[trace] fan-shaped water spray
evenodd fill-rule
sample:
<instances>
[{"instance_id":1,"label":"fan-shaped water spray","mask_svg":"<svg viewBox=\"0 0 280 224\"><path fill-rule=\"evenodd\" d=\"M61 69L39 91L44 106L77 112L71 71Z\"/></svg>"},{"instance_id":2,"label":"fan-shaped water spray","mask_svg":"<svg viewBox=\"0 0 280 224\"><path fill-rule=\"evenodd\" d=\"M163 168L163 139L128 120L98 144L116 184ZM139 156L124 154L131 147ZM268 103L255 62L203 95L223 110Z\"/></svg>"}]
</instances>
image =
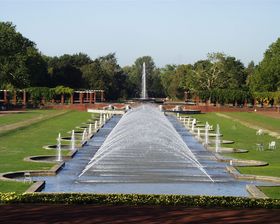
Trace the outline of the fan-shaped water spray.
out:
<instances>
[{"instance_id":1,"label":"fan-shaped water spray","mask_svg":"<svg viewBox=\"0 0 280 224\"><path fill-rule=\"evenodd\" d=\"M144 105L126 113L108 136L103 144L80 175L80 177L85 178L88 182L96 181L102 177L102 181L106 180L113 181L137 182L138 181L162 181L167 179L171 176L177 175L178 179L185 179L197 176L203 176L207 179L213 181L206 171L172 125L165 116L156 108L148 105ZM188 173L187 170L192 170L192 173ZM167 171L169 168L173 172Z\"/></svg>"}]
</instances>

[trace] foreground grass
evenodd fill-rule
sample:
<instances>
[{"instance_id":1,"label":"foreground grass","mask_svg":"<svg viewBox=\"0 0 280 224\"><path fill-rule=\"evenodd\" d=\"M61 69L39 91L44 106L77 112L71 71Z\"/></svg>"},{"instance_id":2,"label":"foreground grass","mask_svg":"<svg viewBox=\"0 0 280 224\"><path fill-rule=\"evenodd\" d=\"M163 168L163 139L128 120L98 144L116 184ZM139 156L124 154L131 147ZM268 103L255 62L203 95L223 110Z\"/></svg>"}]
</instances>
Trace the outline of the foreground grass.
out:
<instances>
[{"instance_id":1,"label":"foreground grass","mask_svg":"<svg viewBox=\"0 0 280 224\"><path fill-rule=\"evenodd\" d=\"M29 183L17 182L11 181L0 181L0 192L5 193L12 192L23 193L33 184Z\"/></svg>"},{"instance_id":2,"label":"foreground grass","mask_svg":"<svg viewBox=\"0 0 280 224\"><path fill-rule=\"evenodd\" d=\"M198 119L204 122L208 121L212 125L216 126L218 123L220 126L221 132L223 135L223 139L228 140L234 140L236 143L229 145L222 145L225 147L231 147L245 149L250 151L247 153L239 153L225 154L232 157L241 159L258 160L269 162L269 166L259 167L239 167L238 169L241 173L248 174L268 176L275 176L280 177L280 150L268 150L268 143L273 140L277 142L276 144L279 145L279 139L278 141L274 138L266 134L262 136L256 136L256 130L246 127L238 122L225 118L219 116L214 113L209 113L207 114L193 115ZM264 143L265 149L264 151L256 151L256 143ZM273 197L280 197L280 189L272 191L274 192ZM251 118L251 122L254 122L254 118L255 117ZM266 122L265 118L263 122ZM266 190L263 191L266 193ZM261 120L258 121L261 122Z\"/></svg>"},{"instance_id":3,"label":"foreground grass","mask_svg":"<svg viewBox=\"0 0 280 224\"><path fill-rule=\"evenodd\" d=\"M1 153L0 162L0 172L2 173L11 171L30 170L44 170L49 169L54 165L47 163L41 163L27 162L23 161L24 157L39 155L54 155L56 151L52 150L46 150L41 147L49 144L56 144L56 138L59 132L63 136L69 136L67 132L83 122L90 118L90 114L86 112L69 111L59 116L54 117L14 131L1 134L0 137L0 155ZM8 191L17 191L17 183L11 183L10 186L16 186L15 188L11 187ZM0 187L0 191L7 191L7 185L3 184Z\"/></svg>"},{"instance_id":4,"label":"foreground grass","mask_svg":"<svg viewBox=\"0 0 280 224\"><path fill-rule=\"evenodd\" d=\"M259 187L259 189L265 193L268 197L276 199L280 199L280 187L274 186L272 187Z\"/></svg>"}]
</instances>

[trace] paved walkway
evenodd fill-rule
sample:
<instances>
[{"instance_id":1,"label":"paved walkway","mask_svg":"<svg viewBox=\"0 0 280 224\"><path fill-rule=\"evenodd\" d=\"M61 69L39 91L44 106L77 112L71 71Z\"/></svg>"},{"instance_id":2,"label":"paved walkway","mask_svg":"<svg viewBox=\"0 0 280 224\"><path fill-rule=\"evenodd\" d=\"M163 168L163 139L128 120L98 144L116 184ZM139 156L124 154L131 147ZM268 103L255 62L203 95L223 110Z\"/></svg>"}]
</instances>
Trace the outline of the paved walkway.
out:
<instances>
[{"instance_id":1,"label":"paved walkway","mask_svg":"<svg viewBox=\"0 0 280 224\"><path fill-rule=\"evenodd\" d=\"M104 224L109 223L176 223L208 223L206 224L215 223L227 224L240 223L280 223L280 209L217 209L174 207L146 206L121 206L75 205L52 205L22 204L20 205L1 205L0 214L0 223L10 223L8 224L19 223L21 224L26 223L32 224L47 223L58 223L62 224L67 223L80 223L85 224L100 223Z\"/></svg>"}]
</instances>

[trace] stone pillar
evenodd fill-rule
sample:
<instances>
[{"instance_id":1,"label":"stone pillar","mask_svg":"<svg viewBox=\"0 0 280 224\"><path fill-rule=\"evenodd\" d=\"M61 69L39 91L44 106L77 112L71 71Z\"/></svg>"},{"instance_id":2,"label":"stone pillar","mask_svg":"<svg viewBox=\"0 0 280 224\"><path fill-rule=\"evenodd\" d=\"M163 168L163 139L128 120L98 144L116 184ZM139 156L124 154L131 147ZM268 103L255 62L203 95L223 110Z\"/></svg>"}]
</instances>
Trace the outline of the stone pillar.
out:
<instances>
[{"instance_id":1,"label":"stone pillar","mask_svg":"<svg viewBox=\"0 0 280 224\"><path fill-rule=\"evenodd\" d=\"M199 102L200 100L199 96L196 96L195 100L197 101L195 102L197 106L199 106Z\"/></svg>"},{"instance_id":2,"label":"stone pillar","mask_svg":"<svg viewBox=\"0 0 280 224\"><path fill-rule=\"evenodd\" d=\"M26 92L27 91L23 90L23 105L26 106Z\"/></svg>"},{"instance_id":3,"label":"stone pillar","mask_svg":"<svg viewBox=\"0 0 280 224\"><path fill-rule=\"evenodd\" d=\"M188 99L188 92L186 90L184 93L184 100L187 101Z\"/></svg>"},{"instance_id":4,"label":"stone pillar","mask_svg":"<svg viewBox=\"0 0 280 224\"><path fill-rule=\"evenodd\" d=\"M253 106L256 107L256 99L254 99Z\"/></svg>"},{"instance_id":5,"label":"stone pillar","mask_svg":"<svg viewBox=\"0 0 280 224\"><path fill-rule=\"evenodd\" d=\"M15 91L14 90L13 97L13 105L16 105L17 103L17 97L16 96L17 92Z\"/></svg>"},{"instance_id":6,"label":"stone pillar","mask_svg":"<svg viewBox=\"0 0 280 224\"><path fill-rule=\"evenodd\" d=\"M61 94L61 104L64 104L64 94Z\"/></svg>"},{"instance_id":7,"label":"stone pillar","mask_svg":"<svg viewBox=\"0 0 280 224\"><path fill-rule=\"evenodd\" d=\"M92 100L93 96L91 95L94 93L90 92L89 100L89 104L92 104Z\"/></svg>"},{"instance_id":8,"label":"stone pillar","mask_svg":"<svg viewBox=\"0 0 280 224\"><path fill-rule=\"evenodd\" d=\"M4 102L6 105L7 101L7 90L4 90Z\"/></svg>"},{"instance_id":9,"label":"stone pillar","mask_svg":"<svg viewBox=\"0 0 280 224\"><path fill-rule=\"evenodd\" d=\"M79 100L80 104L83 104L83 92L79 92Z\"/></svg>"},{"instance_id":10,"label":"stone pillar","mask_svg":"<svg viewBox=\"0 0 280 224\"><path fill-rule=\"evenodd\" d=\"M45 105L45 99L46 98L42 97L41 102L42 105Z\"/></svg>"},{"instance_id":11,"label":"stone pillar","mask_svg":"<svg viewBox=\"0 0 280 224\"><path fill-rule=\"evenodd\" d=\"M96 103L96 91L93 92L94 96L94 103Z\"/></svg>"},{"instance_id":12,"label":"stone pillar","mask_svg":"<svg viewBox=\"0 0 280 224\"><path fill-rule=\"evenodd\" d=\"M71 94L70 99L70 104L74 104L74 94L75 93Z\"/></svg>"},{"instance_id":13,"label":"stone pillar","mask_svg":"<svg viewBox=\"0 0 280 224\"><path fill-rule=\"evenodd\" d=\"M104 91L101 91L101 102L105 101L104 100Z\"/></svg>"},{"instance_id":14,"label":"stone pillar","mask_svg":"<svg viewBox=\"0 0 280 224\"><path fill-rule=\"evenodd\" d=\"M89 102L89 92L87 90L86 95L86 102L90 103Z\"/></svg>"}]
</instances>

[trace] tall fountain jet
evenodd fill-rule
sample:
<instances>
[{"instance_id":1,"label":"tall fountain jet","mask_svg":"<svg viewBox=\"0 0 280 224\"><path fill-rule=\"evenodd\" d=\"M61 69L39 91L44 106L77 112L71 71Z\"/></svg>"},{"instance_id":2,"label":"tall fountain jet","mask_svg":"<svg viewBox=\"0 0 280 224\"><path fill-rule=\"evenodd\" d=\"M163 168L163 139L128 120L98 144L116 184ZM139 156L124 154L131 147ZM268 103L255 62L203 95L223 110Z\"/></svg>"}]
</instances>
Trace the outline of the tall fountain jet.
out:
<instances>
[{"instance_id":1,"label":"tall fountain jet","mask_svg":"<svg viewBox=\"0 0 280 224\"><path fill-rule=\"evenodd\" d=\"M148 97L146 89L146 69L145 62L143 63L142 78L142 87L141 98L143 99L147 99Z\"/></svg>"}]
</instances>

